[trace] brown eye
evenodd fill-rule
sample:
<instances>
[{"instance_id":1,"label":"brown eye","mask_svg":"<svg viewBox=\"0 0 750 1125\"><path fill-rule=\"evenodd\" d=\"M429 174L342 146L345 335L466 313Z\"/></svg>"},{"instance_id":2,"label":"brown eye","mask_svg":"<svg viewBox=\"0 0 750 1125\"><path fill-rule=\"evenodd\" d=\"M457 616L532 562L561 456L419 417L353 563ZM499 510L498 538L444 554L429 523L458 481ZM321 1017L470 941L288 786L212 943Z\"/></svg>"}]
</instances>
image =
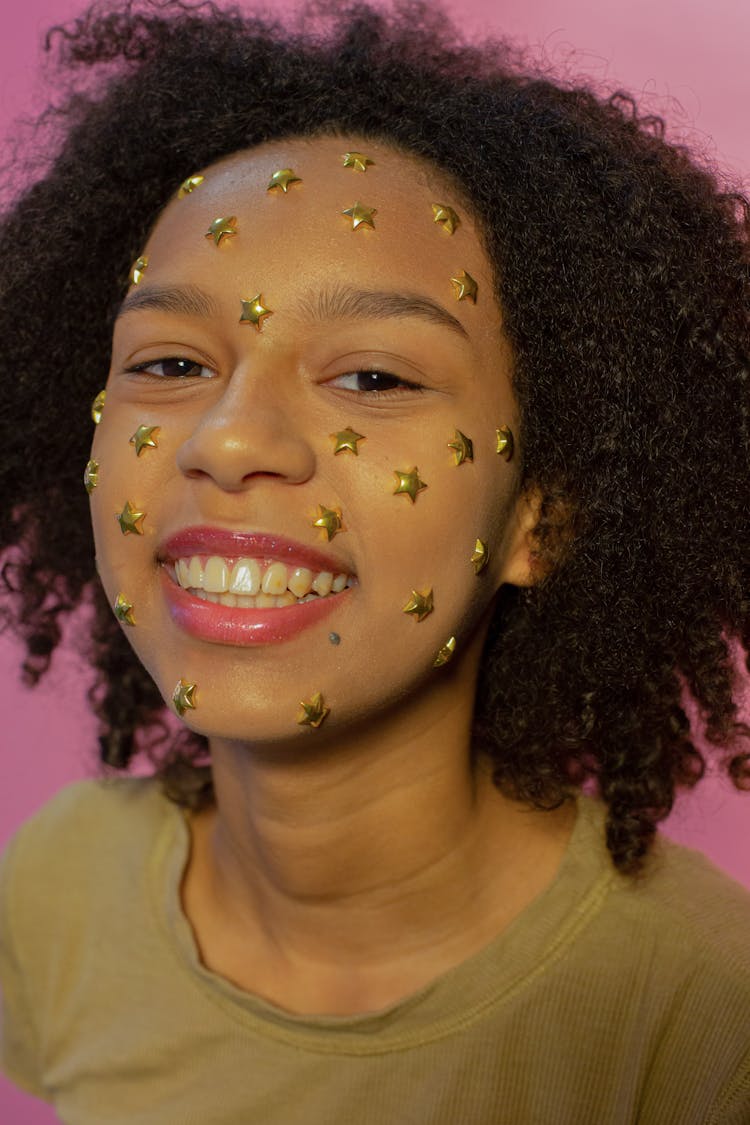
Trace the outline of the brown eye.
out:
<instances>
[{"instance_id":1,"label":"brown eye","mask_svg":"<svg viewBox=\"0 0 750 1125\"><path fill-rule=\"evenodd\" d=\"M364 393L381 392L399 389L420 390L419 385L405 380L388 372L373 370L360 370L336 377L330 383L340 388Z\"/></svg>"},{"instance_id":2,"label":"brown eye","mask_svg":"<svg viewBox=\"0 0 750 1125\"><path fill-rule=\"evenodd\" d=\"M131 372L141 372L154 375L161 378L181 378L196 377L211 378L215 372L196 361L179 357L169 357L138 365L130 369Z\"/></svg>"}]
</instances>

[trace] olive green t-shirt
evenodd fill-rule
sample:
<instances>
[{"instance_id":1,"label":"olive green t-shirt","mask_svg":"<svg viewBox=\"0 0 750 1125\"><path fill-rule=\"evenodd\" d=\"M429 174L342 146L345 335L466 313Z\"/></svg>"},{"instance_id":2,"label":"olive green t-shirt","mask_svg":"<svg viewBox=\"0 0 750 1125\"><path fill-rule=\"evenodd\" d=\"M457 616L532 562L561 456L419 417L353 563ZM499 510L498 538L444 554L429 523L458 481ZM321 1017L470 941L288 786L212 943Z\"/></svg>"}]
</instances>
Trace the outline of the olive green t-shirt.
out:
<instances>
[{"instance_id":1,"label":"olive green t-shirt","mask_svg":"<svg viewBox=\"0 0 750 1125\"><path fill-rule=\"evenodd\" d=\"M150 779L122 778L69 784L15 834L0 863L0 979L5 1007L0 1061L10 1080L54 1104L64 1125L634 1125L750 1125L750 895L697 854L660 838L645 876L633 881L616 874L603 845L603 811L596 801L582 797L572 839L554 882L491 944L420 991L383 1011L351 1017L295 1017L247 993L202 965L178 890L189 852L189 830L183 814Z\"/></svg>"}]
</instances>

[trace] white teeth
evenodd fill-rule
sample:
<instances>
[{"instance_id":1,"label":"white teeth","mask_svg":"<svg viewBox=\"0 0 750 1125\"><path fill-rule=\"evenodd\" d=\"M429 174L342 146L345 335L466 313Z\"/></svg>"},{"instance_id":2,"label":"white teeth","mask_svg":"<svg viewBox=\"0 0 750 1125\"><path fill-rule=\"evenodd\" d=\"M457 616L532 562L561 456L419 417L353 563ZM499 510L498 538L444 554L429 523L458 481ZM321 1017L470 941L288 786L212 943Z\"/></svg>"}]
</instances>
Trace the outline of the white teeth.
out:
<instances>
[{"instance_id":1,"label":"white teeth","mask_svg":"<svg viewBox=\"0 0 750 1125\"><path fill-rule=\"evenodd\" d=\"M288 569L282 562L273 562L267 569L263 577L261 588L263 593L276 596L282 595L287 589Z\"/></svg>"},{"instance_id":2,"label":"white teeth","mask_svg":"<svg viewBox=\"0 0 750 1125\"><path fill-rule=\"evenodd\" d=\"M297 598L302 598L311 591L313 579L313 573L309 570L305 568L298 568L293 570L288 579L287 584L289 591Z\"/></svg>"},{"instance_id":3,"label":"white teeth","mask_svg":"<svg viewBox=\"0 0 750 1125\"><path fill-rule=\"evenodd\" d=\"M327 596L331 591L333 580L333 574L330 572L321 572L313 579L312 588L319 596Z\"/></svg>"},{"instance_id":4,"label":"white teeth","mask_svg":"<svg viewBox=\"0 0 750 1125\"><path fill-rule=\"evenodd\" d=\"M257 561L253 559L241 558L234 564L231 574L229 589L233 594L255 595L260 591L261 583L261 576L260 567Z\"/></svg>"},{"instance_id":5,"label":"white teeth","mask_svg":"<svg viewBox=\"0 0 750 1125\"><path fill-rule=\"evenodd\" d=\"M333 593L340 593L346 587L347 579L347 574L339 574L334 577L331 588Z\"/></svg>"},{"instance_id":6,"label":"white teeth","mask_svg":"<svg viewBox=\"0 0 750 1125\"><path fill-rule=\"evenodd\" d=\"M227 591L228 587L228 572L226 563L223 558L213 556L207 559L203 575L203 588L209 592L214 593L222 593Z\"/></svg>"},{"instance_id":7,"label":"white teeth","mask_svg":"<svg viewBox=\"0 0 750 1125\"><path fill-rule=\"evenodd\" d=\"M203 575L201 563L199 557L195 556L190 559L188 570L188 587L199 589L203 587Z\"/></svg>"}]
</instances>

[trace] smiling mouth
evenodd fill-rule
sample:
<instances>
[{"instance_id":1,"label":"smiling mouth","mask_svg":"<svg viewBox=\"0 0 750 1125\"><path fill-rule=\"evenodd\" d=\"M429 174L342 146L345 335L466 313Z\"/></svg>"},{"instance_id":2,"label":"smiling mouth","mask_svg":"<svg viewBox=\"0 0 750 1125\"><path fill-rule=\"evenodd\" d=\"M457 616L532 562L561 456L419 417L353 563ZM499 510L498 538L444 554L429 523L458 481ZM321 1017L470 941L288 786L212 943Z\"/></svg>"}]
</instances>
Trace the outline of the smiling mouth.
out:
<instances>
[{"instance_id":1,"label":"smiling mouth","mask_svg":"<svg viewBox=\"0 0 750 1125\"><path fill-rule=\"evenodd\" d=\"M316 571L303 567L293 567L276 560L269 562L248 557L230 558L218 556L190 555L165 562L165 569L174 583L196 598L227 607L242 609L267 609L287 607L330 598L357 584L355 576L342 572Z\"/></svg>"}]
</instances>

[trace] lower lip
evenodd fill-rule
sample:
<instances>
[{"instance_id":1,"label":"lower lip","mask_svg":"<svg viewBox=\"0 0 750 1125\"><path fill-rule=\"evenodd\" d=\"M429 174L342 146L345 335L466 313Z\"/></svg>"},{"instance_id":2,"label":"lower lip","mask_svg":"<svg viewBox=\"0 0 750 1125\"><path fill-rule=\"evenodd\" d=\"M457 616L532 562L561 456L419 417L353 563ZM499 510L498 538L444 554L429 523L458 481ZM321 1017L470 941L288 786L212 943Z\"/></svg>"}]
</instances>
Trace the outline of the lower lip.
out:
<instances>
[{"instance_id":1,"label":"lower lip","mask_svg":"<svg viewBox=\"0 0 750 1125\"><path fill-rule=\"evenodd\" d=\"M168 608L173 621L188 634L211 643L238 646L263 645L287 641L330 615L346 597L348 590L313 601L285 607L262 609L242 609L224 606L198 598L176 584L162 570L162 580Z\"/></svg>"}]
</instances>

